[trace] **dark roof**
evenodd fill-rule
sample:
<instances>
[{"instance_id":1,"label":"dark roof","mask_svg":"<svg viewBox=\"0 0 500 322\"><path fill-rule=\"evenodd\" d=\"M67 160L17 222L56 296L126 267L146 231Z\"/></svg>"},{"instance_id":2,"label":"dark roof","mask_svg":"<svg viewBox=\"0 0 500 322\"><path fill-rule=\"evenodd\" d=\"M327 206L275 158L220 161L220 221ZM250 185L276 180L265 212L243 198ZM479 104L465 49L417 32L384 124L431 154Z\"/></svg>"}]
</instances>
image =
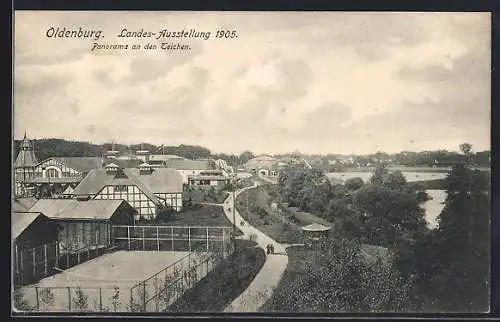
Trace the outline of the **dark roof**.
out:
<instances>
[{"instance_id":1,"label":"dark roof","mask_svg":"<svg viewBox=\"0 0 500 322\"><path fill-rule=\"evenodd\" d=\"M90 219L107 220L111 218L121 204L127 201L121 200L93 199L82 201L74 199L40 199L35 203L31 209L31 211L41 212L51 219Z\"/></svg>"},{"instance_id":2,"label":"dark roof","mask_svg":"<svg viewBox=\"0 0 500 322\"><path fill-rule=\"evenodd\" d=\"M52 157L51 159L58 161L64 164L68 167L76 170L80 172L87 172L93 169L101 168L103 165L103 159L100 157ZM43 162L48 161L44 160Z\"/></svg>"},{"instance_id":3,"label":"dark roof","mask_svg":"<svg viewBox=\"0 0 500 322\"><path fill-rule=\"evenodd\" d=\"M172 168L178 170L212 170L216 169L215 162L212 160L186 160L172 159L170 160L165 160L164 163L167 168Z\"/></svg>"},{"instance_id":4,"label":"dark roof","mask_svg":"<svg viewBox=\"0 0 500 322\"><path fill-rule=\"evenodd\" d=\"M38 199L31 197L27 197L29 198L14 198L12 205L12 210L15 211L23 212L24 211L28 211L34 204L37 200Z\"/></svg>"},{"instance_id":5,"label":"dark roof","mask_svg":"<svg viewBox=\"0 0 500 322\"><path fill-rule=\"evenodd\" d=\"M13 212L12 215L12 238L15 239L31 225L37 218L41 216L46 217L42 213L38 212Z\"/></svg>"},{"instance_id":6,"label":"dark roof","mask_svg":"<svg viewBox=\"0 0 500 322\"><path fill-rule=\"evenodd\" d=\"M117 174L107 174L105 168L93 169L87 175L78 185L73 192L74 195L93 195L98 193L106 186L129 185L135 185L154 202L158 205L159 201L158 198L154 195L153 191L142 182L135 173L139 169L119 169ZM119 175L121 170L123 174Z\"/></svg>"}]
</instances>

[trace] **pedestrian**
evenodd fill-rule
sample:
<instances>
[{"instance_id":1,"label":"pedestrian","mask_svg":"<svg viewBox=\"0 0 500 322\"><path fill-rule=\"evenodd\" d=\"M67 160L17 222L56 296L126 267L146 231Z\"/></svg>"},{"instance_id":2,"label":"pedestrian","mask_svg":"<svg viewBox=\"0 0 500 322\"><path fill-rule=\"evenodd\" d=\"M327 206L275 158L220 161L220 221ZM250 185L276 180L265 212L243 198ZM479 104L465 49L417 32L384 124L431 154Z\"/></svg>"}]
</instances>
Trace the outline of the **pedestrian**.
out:
<instances>
[{"instance_id":1,"label":"pedestrian","mask_svg":"<svg viewBox=\"0 0 500 322\"><path fill-rule=\"evenodd\" d=\"M271 253L272 254L274 254L274 245L272 244L270 245Z\"/></svg>"},{"instance_id":2,"label":"pedestrian","mask_svg":"<svg viewBox=\"0 0 500 322\"><path fill-rule=\"evenodd\" d=\"M244 224L244 221L242 221L244 220L240 221L240 224L243 228Z\"/></svg>"},{"instance_id":3,"label":"pedestrian","mask_svg":"<svg viewBox=\"0 0 500 322\"><path fill-rule=\"evenodd\" d=\"M270 244L268 244L266 245L267 253L268 254L270 254L271 248L270 249Z\"/></svg>"}]
</instances>

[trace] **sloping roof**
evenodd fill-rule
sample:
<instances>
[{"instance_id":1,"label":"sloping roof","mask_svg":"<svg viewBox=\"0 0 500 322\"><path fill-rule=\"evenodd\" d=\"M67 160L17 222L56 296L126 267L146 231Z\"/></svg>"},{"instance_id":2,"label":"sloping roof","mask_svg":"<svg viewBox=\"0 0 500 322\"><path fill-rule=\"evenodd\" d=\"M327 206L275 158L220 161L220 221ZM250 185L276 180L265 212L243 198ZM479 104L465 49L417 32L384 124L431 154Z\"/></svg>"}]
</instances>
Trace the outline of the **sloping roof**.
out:
<instances>
[{"instance_id":1,"label":"sloping roof","mask_svg":"<svg viewBox=\"0 0 500 322\"><path fill-rule=\"evenodd\" d=\"M331 229L330 227L325 226L318 223L315 223L302 227L302 230L307 231L327 231Z\"/></svg>"},{"instance_id":2,"label":"sloping roof","mask_svg":"<svg viewBox=\"0 0 500 322\"><path fill-rule=\"evenodd\" d=\"M44 216L45 217L42 213L38 212L13 212L12 215L12 238L15 239L30 225L40 216Z\"/></svg>"},{"instance_id":3,"label":"sloping roof","mask_svg":"<svg viewBox=\"0 0 500 322\"><path fill-rule=\"evenodd\" d=\"M30 210L41 212L51 219L91 219L106 220L110 219L117 209L122 203L127 203L123 200L89 199L91 200L81 201L74 199L39 199Z\"/></svg>"},{"instance_id":4,"label":"sloping roof","mask_svg":"<svg viewBox=\"0 0 500 322\"><path fill-rule=\"evenodd\" d=\"M82 172L87 172L93 169L97 169L103 167L103 161L101 157L52 157L51 159L58 161L64 164L68 167L76 170Z\"/></svg>"},{"instance_id":5,"label":"sloping roof","mask_svg":"<svg viewBox=\"0 0 500 322\"><path fill-rule=\"evenodd\" d=\"M215 180L220 181L224 180L229 180L231 179L227 176L219 175L188 175L188 178L194 180Z\"/></svg>"},{"instance_id":6,"label":"sloping roof","mask_svg":"<svg viewBox=\"0 0 500 322\"><path fill-rule=\"evenodd\" d=\"M120 159L116 158L118 159L112 159L106 160L106 163L113 163L117 165L122 168L131 168L139 166L143 161L140 159Z\"/></svg>"},{"instance_id":7,"label":"sloping roof","mask_svg":"<svg viewBox=\"0 0 500 322\"><path fill-rule=\"evenodd\" d=\"M157 161L174 160L187 160L186 158L176 155L162 155L152 154L149 156L149 160L152 161Z\"/></svg>"},{"instance_id":8,"label":"sloping roof","mask_svg":"<svg viewBox=\"0 0 500 322\"><path fill-rule=\"evenodd\" d=\"M96 194L106 186L127 185L135 185L154 202L158 204L159 200L150 189L141 182L133 172L138 169L122 169L126 177L115 177L115 175L107 174L105 168L100 169L95 169L90 171L87 175L74 190L74 195L92 195Z\"/></svg>"},{"instance_id":9,"label":"sloping roof","mask_svg":"<svg viewBox=\"0 0 500 322\"><path fill-rule=\"evenodd\" d=\"M211 170L216 169L215 162L212 160L184 160L172 159L170 160L165 160L164 163L167 168L172 168L178 170Z\"/></svg>"},{"instance_id":10,"label":"sloping roof","mask_svg":"<svg viewBox=\"0 0 500 322\"><path fill-rule=\"evenodd\" d=\"M169 168L154 168L151 174L139 175L139 169L125 169L127 173L130 173L140 181L141 181L143 185L148 187L151 192L158 193L182 193L183 189L183 177L181 173L177 170Z\"/></svg>"},{"instance_id":11,"label":"sloping roof","mask_svg":"<svg viewBox=\"0 0 500 322\"><path fill-rule=\"evenodd\" d=\"M38 199L31 197L27 197L29 198L14 198L12 205L12 210L21 212L28 211L34 204L37 200Z\"/></svg>"},{"instance_id":12,"label":"sloping roof","mask_svg":"<svg viewBox=\"0 0 500 322\"><path fill-rule=\"evenodd\" d=\"M16 168L23 167L32 167L36 165L38 161L37 160L36 156L35 156L33 148L30 142L25 135L23 140L20 146L20 150L18 154L14 163L14 167Z\"/></svg>"}]
</instances>

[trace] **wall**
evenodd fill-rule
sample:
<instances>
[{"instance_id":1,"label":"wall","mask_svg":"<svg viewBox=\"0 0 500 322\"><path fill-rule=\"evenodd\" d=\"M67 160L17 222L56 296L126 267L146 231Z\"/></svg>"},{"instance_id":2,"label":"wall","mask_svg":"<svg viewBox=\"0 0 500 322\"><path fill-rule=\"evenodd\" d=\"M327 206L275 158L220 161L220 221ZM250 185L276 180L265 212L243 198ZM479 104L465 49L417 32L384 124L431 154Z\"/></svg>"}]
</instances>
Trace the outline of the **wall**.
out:
<instances>
[{"instance_id":1,"label":"wall","mask_svg":"<svg viewBox=\"0 0 500 322\"><path fill-rule=\"evenodd\" d=\"M59 237L60 253L63 254L69 251L92 246L109 246L111 242L110 233L111 235L111 226L110 222L101 220L102 221L80 220L54 220L63 228L59 232Z\"/></svg>"},{"instance_id":2,"label":"wall","mask_svg":"<svg viewBox=\"0 0 500 322\"><path fill-rule=\"evenodd\" d=\"M146 217L153 217L156 213L156 206L153 201L140 190L137 186L133 185L127 186L121 186L121 188L116 188L116 186L105 186L93 199L105 199L118 200L122 199L128 202L133 208L137 210L138 215Z\"/></svg>"}]
</instances>

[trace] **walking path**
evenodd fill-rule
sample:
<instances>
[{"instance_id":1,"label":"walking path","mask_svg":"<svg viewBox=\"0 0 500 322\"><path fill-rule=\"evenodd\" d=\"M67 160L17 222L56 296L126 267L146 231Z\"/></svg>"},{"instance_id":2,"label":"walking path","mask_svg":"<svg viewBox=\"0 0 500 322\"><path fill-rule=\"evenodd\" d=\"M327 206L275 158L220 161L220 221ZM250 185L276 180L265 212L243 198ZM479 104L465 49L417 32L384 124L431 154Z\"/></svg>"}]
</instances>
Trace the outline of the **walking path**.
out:
<instances>
[{"instance_id":1,"label":"walking path","mask_svg":"<svg viewBox=\"0 0 500 322\"><path fill-rule=\"evenodd\" d=\"M264 264L259 272L244 292L231 303L225 310L225 312L257 312L260 307L269 299L272 294L273 289L277 286L288 264L288 258L285 245L280 244L254 227L249 224L235 209L235 217L238 228L243 232L244 237L248 238L253 235L257 238L253 239L261 248L265 249L267 244L273 244L275 249L275 255L266 255L266 259ZM233 215L232 211L235 205L232 194L226 200L224 204L224 212L227 218L232 222L233 220ZM242 192L249 189L257 187L257 183L252 186L235 191L235 198ZM244 222L243 226L239 223Z\"/></svg>"}]
</instances>

